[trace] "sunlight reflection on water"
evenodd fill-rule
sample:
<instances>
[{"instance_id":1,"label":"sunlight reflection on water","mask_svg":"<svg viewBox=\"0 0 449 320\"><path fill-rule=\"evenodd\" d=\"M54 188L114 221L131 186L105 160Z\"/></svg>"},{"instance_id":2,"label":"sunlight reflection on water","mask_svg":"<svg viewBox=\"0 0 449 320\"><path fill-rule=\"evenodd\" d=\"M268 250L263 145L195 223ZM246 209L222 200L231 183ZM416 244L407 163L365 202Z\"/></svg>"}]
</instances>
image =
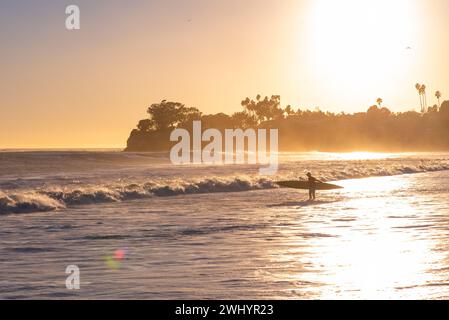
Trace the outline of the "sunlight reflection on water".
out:
<instances>
[{"instance_id":1,"label":"sunlight reflection on water","mask_svg":"<svg viewBox=\"0 0 449 320\"><path fill-rule=\"evenodd\" d=\"M322 299L346 298L369 299L407 299L431 297L434 285L442 279L431 271L445 258L440 252L435 251L435 240L431 237L432 231L419 220L421 212L413 203L412 198L392 199L391 195L409 189L410 180L402 177L389 177L342 181L340 184L346 188L340 194L351 193L350 201L332 203L322 207L320 211L326 211L334 217L333 222L307 223L308 233L318 235L329 235L328 237L318 236L307 240L308 249L296 256L308 265L305 271L285 275L289 281L304 281L315 284L315 288L307 291L309 296ZM304 244L305 240L286 229L285 239L289 239L299 247ZM284 258L281 253L278 259L287 260L296 254L288 250Z\"/></svg>"}]
</instances>

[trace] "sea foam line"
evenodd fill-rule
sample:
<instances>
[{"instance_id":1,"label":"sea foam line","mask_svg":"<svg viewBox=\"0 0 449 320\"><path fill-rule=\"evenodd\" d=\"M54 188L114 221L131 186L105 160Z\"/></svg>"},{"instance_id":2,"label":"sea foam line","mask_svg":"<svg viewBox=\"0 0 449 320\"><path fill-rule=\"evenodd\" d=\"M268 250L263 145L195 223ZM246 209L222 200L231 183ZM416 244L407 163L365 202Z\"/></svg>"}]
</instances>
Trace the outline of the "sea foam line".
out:
<instances>
[{"instance_id":1,"label":"sea foam line","mask_svg":"<svg viewBox=\"0 0 449 320\"><path fill-rule=\"evenodd\" d=\"M70 188L54 186L48 189L30 190L13 190L8 193L0 191L0 214L9 213L22 213L52 211L71 206L117 202L155 197L166 197L182 195L228 192L237 192L278 188L275 181L297 179L295 175L291 173L268 178L246 177L208 178L194 181L190 180L181 181L171 180L159 182L148 182L141 184L134 183L128 184L94 185L79 186ZM380 166L363 167L337 170L333 169L322 170L320 178L327 181L334 181L359 178L387 176L449 170L449 163L432 163L424 164L420 163L416 165L393 165L387 168Z\"/></svg>"}]
</instances>

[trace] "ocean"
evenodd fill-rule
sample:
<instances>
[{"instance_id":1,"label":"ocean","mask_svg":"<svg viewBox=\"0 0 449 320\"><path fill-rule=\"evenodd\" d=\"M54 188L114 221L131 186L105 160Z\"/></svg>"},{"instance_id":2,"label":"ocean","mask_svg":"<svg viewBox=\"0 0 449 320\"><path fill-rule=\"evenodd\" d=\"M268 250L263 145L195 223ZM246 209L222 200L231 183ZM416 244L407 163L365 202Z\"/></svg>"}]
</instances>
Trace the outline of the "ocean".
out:
<instances>
[{"instance_id":1,"label":"ocean","mask_svg":"<svg viewBox=\"0 0 449 320\"><path fill-rule=\"evenodd\" d=\"M279 171L275 176L260 176L257 165L191 165L175 166L169 163L167 153L126 153L115 151L23 151L0 151L0 299L352 299L449 299L449 153L418 153L396 154L370 153L281 153ZM274 181L304 178L309 171L319 178L341 185L345 189L317 192L317 201L308 201L307 191L279 188ZM66 267L74 264L80 271L80 289L71 291L66 286Z\"/></svg>"}]
</instances>

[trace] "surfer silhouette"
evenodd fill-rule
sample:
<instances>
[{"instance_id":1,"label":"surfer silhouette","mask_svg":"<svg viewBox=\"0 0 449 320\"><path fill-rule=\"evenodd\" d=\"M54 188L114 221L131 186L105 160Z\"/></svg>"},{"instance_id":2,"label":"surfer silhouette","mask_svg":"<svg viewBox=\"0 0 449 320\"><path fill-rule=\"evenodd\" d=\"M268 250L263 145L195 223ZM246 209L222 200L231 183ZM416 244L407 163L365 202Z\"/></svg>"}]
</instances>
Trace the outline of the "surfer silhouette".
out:
<instances>
[{"instance_id":1,"label":"surfer silhouette","mask_svg":"<svg viewBox=\"0 0 449 320\"><path fill-rule=\"evenodd\" d=\"M309 186L309 200L315 200L316 198L316 185L317 183L321 183L323 182L312 176L312 175L309 171L307 174Z\"/></svg>"}]
</instances>

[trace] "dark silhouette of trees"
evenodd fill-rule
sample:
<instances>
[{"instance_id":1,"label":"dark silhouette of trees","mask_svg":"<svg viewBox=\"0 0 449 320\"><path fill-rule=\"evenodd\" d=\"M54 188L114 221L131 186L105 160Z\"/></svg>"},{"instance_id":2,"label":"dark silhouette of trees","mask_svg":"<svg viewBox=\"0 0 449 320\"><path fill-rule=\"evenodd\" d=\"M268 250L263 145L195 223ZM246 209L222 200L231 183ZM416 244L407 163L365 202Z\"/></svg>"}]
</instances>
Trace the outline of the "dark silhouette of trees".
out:
<instances>
[{"instance_id":1,"label":"dark silhouette of trees","mask_svg":"<svg viewBox=\"0 0 449 320\"><path fill-rule=\"evenodd\" d=\"M387 108L383 107L381 108L376 105L374 105L367 109L367 117L372 119L375 120L376 120L388 117L391 115L391 111Z\"/></svg>"},{"instance_id":2,"label":"dark silhouette of trees","mask_svg":"<svg viewBox=\"0 0 449 320\"><path fill-rule=\"evenodd\" d=\"M422 111L423 109L423 105L421 91L421 85L418 83L415 84L415 88L418 92L420 101L420 110Z\"/></svg>"},{"instance_id":3,"label":"dark silhouette of trees","mask_svg":"<svg viewBox=\"0 0 449 320\"><path fill-rule=\"evenodd\" d=\"M443 117L448 118L449 118L449 101L444 101L441 105L440 110L439 108L439 112Z\"/></svg>"},{"instance_id":4,"label":"dark silhouette of trees","mask_svg":"<svg viewBox=\"0 0 449 320\"><path fill-rule=\"evenodd\" d=\"M201 120L203 124L203 128L207 129L210 128L214 128L222 130L227 128L231 128L234 126L234 122L231 116L227 115L223 113L217 113L219 114L209 115L203 115L201 119Z\"/></svg>"},{"instance_id":5,"label":"dark silhouette of trees","mask_svg":"<svg viewBox=\"0 0 449 320\"><path fill-rule=\"evenodd\" d=\"M440 99L442 96L441 92L440 91L436 91L435 94L436 99L437 98L438 103L438 107L439 109L441 105L440 103Z\"/></svg>"},{"instance_id":6,"label":"dark silhouette of trees","mask_svg":"<svg viewBox=\"0 0 449 320\"><path fill-rule=\"evenodd\" d=\"M271 98L265 97L262 101L260 95L257 94L256 101L247 98L241 102L241 104L250 116L255 116L259 124L260 123L266 121L270 121L276 119L283 118L284 110L280 106L280 95L272 95Z\"/></svg>"},{"instance_id":7,"label":"dark silhouette of trees","mask_svg":"<svg viewBox=\"0 0 449 320\"><path fill-rule=\"evenodd\" d=\"M240 127L244 129L253 127L257 126L258 122L258 121L255 115L251 115L251 114L245 111L241 112L237 112L232 115L232 128L236 128Z\"/></svg>"},{"instance_id":8,"label":"dark silhouette of trees","mask_svg":"<svg viewBox=\"0 0 449 320\"><path fill-rule=\"evenodd\" d=\"M427 102L426 85L422 84L421 86L421 90L423 98L423 108L422 113L425 113L427 110L428 106Z\"/></svg>"},{"instance_id":9,"label":"dark silhouette of trees","mask_svg":"<svg viewBox=\"0 0 449 320\"><path fill-rule=\"evenodd\" d=\"M378 100L376 105L369 107L367 111L352 114L324 112L318 109L312 111L293 107L288 105L282 109L280 96L274 95L270 98L266 97L262 99L259 94L254 100L247 98L241 102L244 109L231 115L227 115L223 113L204 115L196 108L189 108L180 103L163 101L148 108L150 118L139 121L137 127L131 133L126 151L144 151L169 150L171 146L169 139L170 130L177 127L191 130L193 120L201 120L203 129L215 128L223 132L227 129L238 128L279 128L279 149L286 151L358 151L362 150L373 151L412 151L449 150L449 101L442 102L440 108L436 105L427 109L425 105L425 86L419 85L420 100L422 104L421 113L413 111L397 113L392 112Z\"/></svg>"},{"instance_id":10,"label":"dark silhouette of trees","mask_svg":"<svg viewBox=\"0 0 449 320\"><path fill-rule=\"evenodd\" d=\"M149 125L149 127L146 127L147 131L150 129L160 130L162 131L174 128L178 125L191 122L196 119L201 119L201 113L198 109L194 108L188 108L183 104L176 102L169 102L164 99L161 103L153 104L148 108L147 112L150 116L150 120L143 123L145 125Z\"/></svg>"},{"instance_id":11,"label":"dark silhouette of trees","mask_svg":"<svg viewBox=\"0 0 449 320\"><path fill-rule=\"evenodd\" d=\"M153 120L147 119L142 119L144 120L140 120L137 126L138 130L145 132L147 132L151 130L155 125Z\"/></svg>"},{"instance_id":12,"label":"dark silhouette of trees","mask_svg":"<svg viewBox=\"0 0 449 320\"><path fill-rule=\"evenodd\" d=\"M420 107L421 113L425 113L427 110L427 105L426 86L425 84L419 84L418 82L415 86L419 94L420 98Z\"/></svg>"}]
</instances>

